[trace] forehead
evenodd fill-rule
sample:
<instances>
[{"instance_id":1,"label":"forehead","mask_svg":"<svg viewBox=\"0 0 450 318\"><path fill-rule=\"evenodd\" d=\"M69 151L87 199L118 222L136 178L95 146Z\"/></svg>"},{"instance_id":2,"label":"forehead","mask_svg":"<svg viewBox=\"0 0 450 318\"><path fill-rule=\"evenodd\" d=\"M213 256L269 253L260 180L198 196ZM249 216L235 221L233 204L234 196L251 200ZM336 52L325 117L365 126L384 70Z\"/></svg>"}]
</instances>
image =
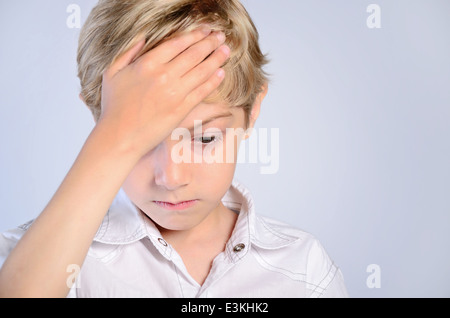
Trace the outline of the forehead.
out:
<instances>
[{"instance_id":1,"label":"forehead","mask_svg":"<svg viewBox=\"0 0 450 318\"><path fill-rule=\"evenodd\" d=\"M200 103L191 111L181 123L180 126L183 127L190 126L194 121L198 120L207 121L213 118L218 117L225 119L223 120L229 119L230 121L237 122L244 121L244 110L240 107L232 107L225 103Z\"/></svg>"}]
</instances>

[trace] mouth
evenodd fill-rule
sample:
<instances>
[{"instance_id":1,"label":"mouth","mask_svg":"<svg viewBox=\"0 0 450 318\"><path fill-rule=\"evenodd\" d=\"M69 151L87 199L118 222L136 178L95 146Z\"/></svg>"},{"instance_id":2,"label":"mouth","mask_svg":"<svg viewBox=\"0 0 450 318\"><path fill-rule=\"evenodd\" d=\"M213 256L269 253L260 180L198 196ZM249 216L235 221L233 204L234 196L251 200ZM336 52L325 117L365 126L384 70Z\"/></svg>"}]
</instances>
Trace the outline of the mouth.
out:
<instances>
[{"instance_id":1,"label":"mouth","mask_svg":"<svg viewBox=\"0 0 450 318\"><path fill-rule=\"evenodd\" d=\"M167 202L161 201L152 201L158 206L168 210L183 210L191 207L195 205L198 201L199 200L191 200L189 201L183 201L176 203Z\"/></svg>"}]
</instances>

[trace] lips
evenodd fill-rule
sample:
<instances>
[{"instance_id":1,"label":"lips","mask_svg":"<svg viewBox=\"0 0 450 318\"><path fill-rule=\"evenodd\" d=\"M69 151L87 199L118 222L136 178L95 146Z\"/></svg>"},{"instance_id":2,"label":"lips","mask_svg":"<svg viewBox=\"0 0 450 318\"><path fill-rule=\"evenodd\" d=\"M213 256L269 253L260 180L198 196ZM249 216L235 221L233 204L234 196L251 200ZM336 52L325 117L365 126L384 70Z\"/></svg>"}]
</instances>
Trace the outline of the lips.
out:
<instances>
[{"instance_id":1,"label":"lips","mask_svg":"<svg viewBox=\"0 0 450 318\"><path fill-rule=\"evenodd\" d=\"M191 200L187 201L183 201L176 203L167 202L161 201L152 201L158 206L168 210L182 210L191 207L196 204L198 200Z\"/></svg>"}]
</instances>

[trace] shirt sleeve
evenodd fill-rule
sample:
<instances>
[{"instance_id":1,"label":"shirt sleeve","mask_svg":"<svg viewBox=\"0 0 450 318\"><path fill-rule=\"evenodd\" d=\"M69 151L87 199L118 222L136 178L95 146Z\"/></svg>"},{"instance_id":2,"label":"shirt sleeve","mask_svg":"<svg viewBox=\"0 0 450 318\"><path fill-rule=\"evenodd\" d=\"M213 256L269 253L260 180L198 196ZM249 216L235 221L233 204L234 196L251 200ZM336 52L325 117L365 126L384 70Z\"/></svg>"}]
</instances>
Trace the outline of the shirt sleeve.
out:
<instances>
[{"instance_id":1,"label":"shirt sleeve","mask_svg":"<svg viewBox=\"0 0 450 318\"><path fill-rule=\"evenodd\" d=\"M324 291L320 297L323 298L347 298L349 297L344 281L343 275L340 269L339 268L330 283Z\"/></svg>"},{"instance_id":2,"label":"shirt sleeve","mask_svg":"<svg viewBox=\"0 0 450 318\"><path fill-rule=\"evenodd\" d=\"M26 228L26 224L19 227L5 232L0 234L0 268L1 268L8 257L10 253L17 244L26 231L27 227Z\"/></svg>"},{"instance_id":3,"label":"shirt sleeve","mask_svg":"<svg viewBox=\"0 0 450 318\"><path fill-rule=\"evenodd\" d=\"M341 271L330 258L325 250L318 240L315 239L310 249L308 257L307 268L307 287L311 291L310 298L345 298L349 297L344 281L343 275Z\"/></svg>"}]
</instances>

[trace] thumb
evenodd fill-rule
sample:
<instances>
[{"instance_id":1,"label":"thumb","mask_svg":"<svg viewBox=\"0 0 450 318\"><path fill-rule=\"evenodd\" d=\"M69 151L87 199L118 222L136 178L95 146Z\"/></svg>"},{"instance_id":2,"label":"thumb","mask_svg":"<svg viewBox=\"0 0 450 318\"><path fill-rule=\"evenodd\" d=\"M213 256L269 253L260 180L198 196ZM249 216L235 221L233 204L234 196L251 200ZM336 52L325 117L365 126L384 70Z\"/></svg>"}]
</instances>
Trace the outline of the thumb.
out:
<instances>
[{"instance_id":1,"label":"thumb","mask_svg":"<svg viewBox=\"0 0 450 318\"><path fill-rule=\"evenodd\" d=\"M109 68L104 72L104 76L108 76L106 77L111 78L113 77L119 72L125 68L133 62L133 61L144 46L145 44L145 38L144 38L140 40L133 46L130 49L119 56L114 60L113 61Z\"/></svg>"}]
</instances>

